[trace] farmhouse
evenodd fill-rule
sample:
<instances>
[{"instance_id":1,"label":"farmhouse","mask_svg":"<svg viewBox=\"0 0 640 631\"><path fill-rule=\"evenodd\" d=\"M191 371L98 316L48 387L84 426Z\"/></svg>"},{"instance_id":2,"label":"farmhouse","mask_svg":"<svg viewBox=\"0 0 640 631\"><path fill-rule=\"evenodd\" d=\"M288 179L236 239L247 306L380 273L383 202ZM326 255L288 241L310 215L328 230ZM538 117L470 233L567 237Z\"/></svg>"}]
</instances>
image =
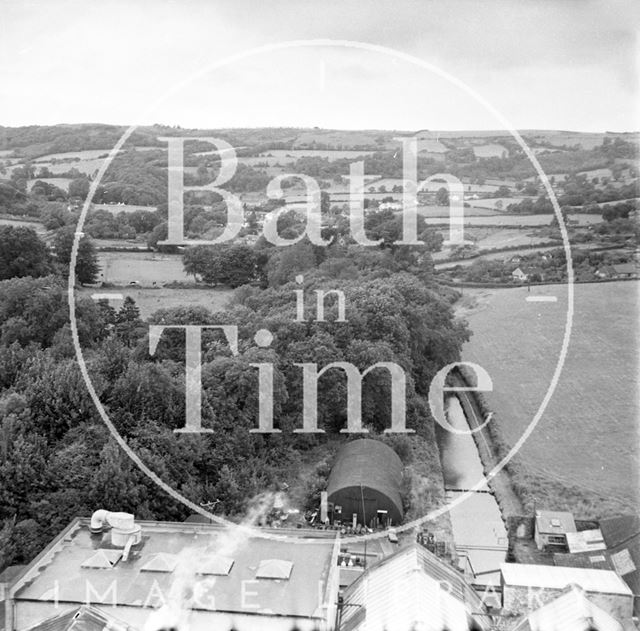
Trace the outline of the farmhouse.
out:
<instances>
[{"instance_id":1,"label":"farmhouse","mask_svg":"<svg viewBox=\"0 0 640 631\"><path fill-rule=\"evenodd\" d=\"M527 274L519 267L512 272L512 277L515 279L519 282L526 282L528 278Z\"/></svg>"},{"instance_id":2,"label":"farmhouse","mask_svg":"<svg viewBox=\"0 0 640 631\"><path fill-rule=\"evenodd\" d=\"M345 444L338 453L327 483L329 509L333 522L360 524L372 527L399 524L403 517L403 507L400 494L403 468L401 460L393 450L382 442L369 439L360 439Z\"/></svg>"},{"instance_id":3,"label":"farmhouse","mask_svg":"<svg viewBox=\"0 0 640 631\"><path fill-rule=\"evenodd\" d=\"M557 551L562 551L567 549L567 533L575 533L577 529L572 514L568 512L550 511L536 511L535 518L535 523L534 538L539 550L550 549Z\"/></svg>"},{"instance_id":4,"label":"farmhouse","mask_svg":"<svg viewBox=\"0 0 640 631\"><path fill-rule=\"evenodd\" d=\"M615 273L615 278L629 278L636 275L636 267L631 263L625 263L623 264L617 264L612 266Z\"/></svg>"}]
</instances>

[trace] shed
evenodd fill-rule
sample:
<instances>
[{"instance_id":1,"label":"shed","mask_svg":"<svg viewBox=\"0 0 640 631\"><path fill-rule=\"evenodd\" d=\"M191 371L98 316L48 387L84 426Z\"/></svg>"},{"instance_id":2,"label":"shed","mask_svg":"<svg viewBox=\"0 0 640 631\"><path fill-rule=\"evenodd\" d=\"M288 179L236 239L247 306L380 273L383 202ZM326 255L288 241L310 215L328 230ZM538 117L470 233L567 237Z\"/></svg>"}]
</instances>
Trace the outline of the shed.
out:
<instances>
[{"instance_id":1,"label":"shed","mask_svg":"<svg viewBox=\"0 0 640 631\"><path fill-rule=\"evenodd\" d=\"M358 523L370 525L377 519L380 524L387 526L401 523L403 516L403 507L400 493L403 467L401 460L392 448L379 441L368 439L360 439L345 444L338 453L328 479L327 490L329 503L333 504L333 520L339 519L349 523L356 514Z\"/></svg>"},{"instance_id":2,"label":"shed","mask_svg":"<svg viewBox=\"0 0 640 631\"><path fill-rule=\"evenodd\" d=\"M539 550L550 548L556 551L563 551L567 549L567 533L572 533L577 531L574 519L572 513L561 511L536 511L535 518L535 529L534 538Z\"/></svg>"}]
</instances>

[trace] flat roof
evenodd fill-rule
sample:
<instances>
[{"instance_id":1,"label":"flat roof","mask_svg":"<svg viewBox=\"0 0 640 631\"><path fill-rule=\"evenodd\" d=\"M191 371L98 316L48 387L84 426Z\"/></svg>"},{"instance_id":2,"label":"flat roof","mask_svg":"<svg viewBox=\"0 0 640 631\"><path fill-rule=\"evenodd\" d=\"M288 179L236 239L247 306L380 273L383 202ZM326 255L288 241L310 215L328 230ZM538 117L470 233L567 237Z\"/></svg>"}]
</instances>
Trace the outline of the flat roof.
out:
<instances>
[{"instance_id":1,"label":"flat roof","mask_svg":"<svg viewBox=\"0 0 640 631\"><path fill-rule=\"evenodd\" d=\"M568 532L575 532L577 531L573 515L572 513L563 511L552 511L540 510L535 513L536 526L539 533L544 534L564 534Z\"/></svg>"},{"instance_id":2,"label":"flat roof","mask_svg":"<svg viewBox=\"0 0 640 631\"><path fill-rule=\"evenodd\" d=\"M120 559L110 568L81 567L100 549L110 547L110 531L94 536L88 529L89 519L77 519L33 562L16 588L15 599L45 601L57 598L61 602L85 603L90 592L90 604L124 606L143 607L167 597L178 583L200 595L194 603L194 609L231 612L258 613L305 617L319 617L329 585L328 580L337 550L335 533L331 531L311 531L308 539L300 530L288 531L297 542L279 541L207 524L137 521L142 529L142 544L133 548L127 562ZM257 578L256 574L261 561L274 559L292 564L288 579ZM226 576L199 573L207 562L220 556L234 560L229 572ZM279 528L275 533L283 536L287 531Z\"/></svg>"},{"instance_id":3,"label":"flat roof","mask_svg":"<svg viewBox=\"0 0 640 631\"><path fill-rule=\"evenodd\" d=\"M563 589L572 584L576 584L582 587L584 591L632 596L632 592L626 584L614 571L604 570L529 564L507 563L501 565L500 568L505 586L538 587L552 589Z\"/></svg>"},{"instance_id":4,"label":"flat roof","mask_svg":"<svg viewBox=\"0 0 640 631\"><path fill-rule=\"evenodd\" d=\"M568 547L571 553L576 553L593 551L606 550L606 545L602 533L599 528L577 532L567 532L566 535Z\"/></svg>"}]
</instances>

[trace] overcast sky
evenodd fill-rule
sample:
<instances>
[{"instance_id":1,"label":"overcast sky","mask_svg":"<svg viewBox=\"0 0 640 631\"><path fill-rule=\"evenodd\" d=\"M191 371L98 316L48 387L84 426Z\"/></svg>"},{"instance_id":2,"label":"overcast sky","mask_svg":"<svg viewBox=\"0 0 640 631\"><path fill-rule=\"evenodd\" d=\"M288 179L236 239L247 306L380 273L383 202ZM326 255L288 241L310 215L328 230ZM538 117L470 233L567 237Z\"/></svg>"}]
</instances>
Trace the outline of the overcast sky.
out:
<instances>
[{"instance_id":1,"label":"overcast sky","mask_svg":"<svg viewBox=\"0 0 640 631\"><path fill-rule=\"evenodd\" d=\"M335 46L297 47L258 53L221 68L215 62L252 48L293 40L325 39L364 42L409 54L450 75L484 97L517 128L630 131L639 129L639 48L640 2L633 0L444 0L440 1L258 0L40 0L36 1L0 0L0 125L52 124L65 122L160 123L190 127L260 126L264 125L404 129L495 129L504 127L481 103L438 73L380 51ZM161 96L172 89L173 94L159 102Z\"/></svg>"}]
</instances>

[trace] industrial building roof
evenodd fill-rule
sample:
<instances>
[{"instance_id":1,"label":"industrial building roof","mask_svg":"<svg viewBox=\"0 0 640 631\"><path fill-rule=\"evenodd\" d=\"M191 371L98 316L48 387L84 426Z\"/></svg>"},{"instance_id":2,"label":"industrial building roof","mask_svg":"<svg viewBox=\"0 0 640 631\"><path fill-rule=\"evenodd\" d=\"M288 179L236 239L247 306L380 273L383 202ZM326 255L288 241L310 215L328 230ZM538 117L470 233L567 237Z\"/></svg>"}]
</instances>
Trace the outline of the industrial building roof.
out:
<instances>
[{"instance_id":1,"label":"industrial building roof","mask_svg":"<svg viewBox=\"0 0 640 631\"><path fill-rule=\"evenodd\" d=\"M357 631L361 628L371 631L405 631L412 628L419 628L425 631L441 631L447 629L485 628L489 620L481 599L456 571L446 565L422 546L415 543L402 549L371 567L352 583L344 592L344 604L340 624L340 631ZM469 624L473 618L475 627Z\"/></svg>"},{"instance_id":2,"label":"industrial building roof","mask_svg":"<svg viewBox=\"0 0 640 631\"><path fill-rule=\"evenodd\" d=\"M604 610L590 602L582 590L573 586L564 594L526 616L511 631L545 631L551 629L562 629L568 631L585 631L590 628L594 628L600 631L623 631L623 626Z\"/></svg>"},{"instance_id":3,"label":"industrial building roof","mask_svg":"<svg viewBox=\"0 0 640 631\"><path fill-rule=\"evenodd\" d=\"M83 605L77 609L73 609L51 618L30 629L29 631L135 631L134 628L96 608L91 606Z\"/></svg>"},{"instance_id":4,"label":"industrial building roof","mask_svg":"<svg viewBox=\"0 0 640 631\"><path fill-rule=\"evenodd\" d=\"M296 544L261 537L237 530L228 530L217 525L137 521L142 528L142 543L132 549L127 560L110 545L109 533L92 535L87 519L77 519L35 560L15 587L15 600L54 600L70 603L85 604L89 593L91 605L157 606L165 600L178 580L199 594L193 608L209 611L262 613L305 618L316 617L326 593L319 593L318 585L328 586L329 573L337 561L338 548L335 533L328 531L312 531L308 540L300 530L289 532L297 538ZM250 580L248 593L243 586ZM280 528L278 534L286 534Z\"/></svg>"},{"instance_id":5,"label":"industrial building roof","mask_svg":"<svg viewBox=\"0 0 640 631\"><path fill-rule=\"evenodd\" d=\"M377 490L391 500L402 515L402 502L400 494L403 466L400 459L393 449L380 441L368 439L358 439L345 444L338 453L327 482L327 490L329 497L341 489L360 486Z\"/></svg>"},{"instance_id":6,"label":"industrial building roof","mask_svg":"<svg viewBox=\"0 0 640 631\"><path fill-rule=\"evenodd\" d=\"M631 591L625 583L615 572L607 570L588 569L569 567L512 563L501 564L501 571L504 584L510 586L535 587L553 589L563 589L572 584L577 584L588 592L592 592L623 595L632 595Z\"/></svg>"}]
</instances>

